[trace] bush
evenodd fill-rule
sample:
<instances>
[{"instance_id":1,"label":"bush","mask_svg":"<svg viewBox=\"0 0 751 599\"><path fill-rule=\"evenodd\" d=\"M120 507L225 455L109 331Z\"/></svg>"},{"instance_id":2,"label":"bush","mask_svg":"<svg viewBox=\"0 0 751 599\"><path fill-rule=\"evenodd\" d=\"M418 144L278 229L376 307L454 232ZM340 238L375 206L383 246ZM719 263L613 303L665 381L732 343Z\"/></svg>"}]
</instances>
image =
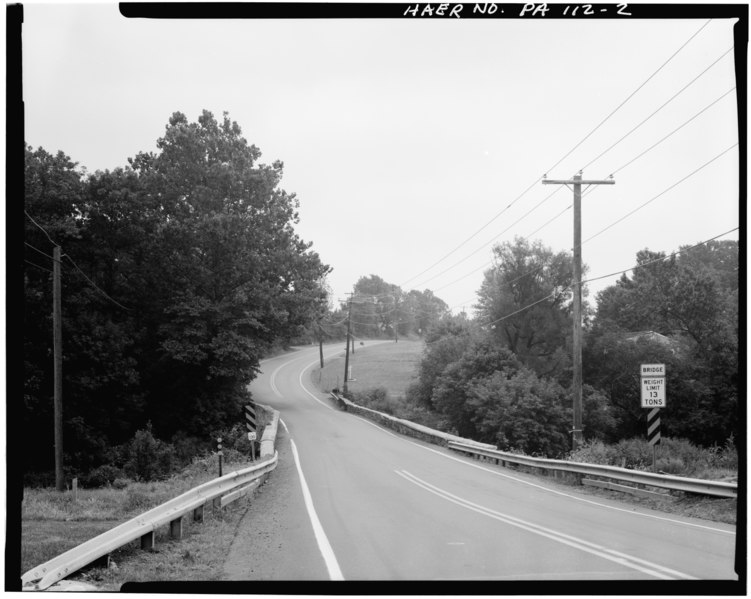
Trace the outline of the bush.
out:
<instances>
[{"instance_id":1,"label":"bush","mask_svg":"<svg viewBox=\"0 0 751 599\"><path fill-rule=\"evenodd\" d=\"M150 495L140 490L129 489L127 492L126 499L123 507L126 512L143 512L152 506L152 499Z\"/></svg>"},{"instance_id":2,"label":"bush","mask_svg":"<svg viewBox=\"0 0 751 599\"><path fill-rule=\"evenodd\" d=\"M383 387L378 387L358 392L352 394L351 400L356 404L381 412L394 416L398 416L399 408L398 403L390 399L387 389Z\"/></svg>"},{"instance_id":3,"label":"bush","mask_svg":"<svg viewBox=\"0 0 751 599\"><path fill-rule=\"evenodd\" d=\"M111 484L117 479L123 476L122 470L112 465L106 464L98 467L86 474L80 477L80 484L86 488L97 488L106 486Z\"/></svg>"},{"instance_id":4,"label":"bush","mask_svg":"<svg viewBox=\"0 0 751 599\"><path fill-rule=\"evenodd\" d=\"M127 458L124 469L128 475L136 480L149 481L161 479L170 474L175 462L175 453L173 447L157 439L152 435L150 422L146 429L137 431L134 437L128 445L126 450Z\"/></svg>"}]
</instances>

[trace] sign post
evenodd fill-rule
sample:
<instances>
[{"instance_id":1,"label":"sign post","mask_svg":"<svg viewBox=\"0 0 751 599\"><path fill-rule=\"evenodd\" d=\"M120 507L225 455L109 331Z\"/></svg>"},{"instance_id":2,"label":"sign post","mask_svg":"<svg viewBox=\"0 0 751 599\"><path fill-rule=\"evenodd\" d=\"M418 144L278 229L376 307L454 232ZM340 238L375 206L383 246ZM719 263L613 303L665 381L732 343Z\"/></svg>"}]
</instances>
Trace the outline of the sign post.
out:
<instances>
[{"instance_id":1,"label":"sign post","mask_svg":"<svg viewBox=\"0 0 751 599\"><path fill-rule=\"evenodd\" d=\"M640 373L641 385L641 408L651 408L647 415L647 439L653 450L653 471L656 470L656 447L660 442L660 409L666 407L665 364L642 364Z\"/></svg>"},{"instance_id":2,"label":"sign post","mask_svg":"<svg viewBox=\"0 0 751 599\"><path fill-rule=\"evenodd\" d=\"M251 443L251 455L252 461L255 461L255 441L257 437L256 428L256 414L255 403L245 405L245 411L246 427L248 431L248 438Z\"/></svg>"}]
</instances>

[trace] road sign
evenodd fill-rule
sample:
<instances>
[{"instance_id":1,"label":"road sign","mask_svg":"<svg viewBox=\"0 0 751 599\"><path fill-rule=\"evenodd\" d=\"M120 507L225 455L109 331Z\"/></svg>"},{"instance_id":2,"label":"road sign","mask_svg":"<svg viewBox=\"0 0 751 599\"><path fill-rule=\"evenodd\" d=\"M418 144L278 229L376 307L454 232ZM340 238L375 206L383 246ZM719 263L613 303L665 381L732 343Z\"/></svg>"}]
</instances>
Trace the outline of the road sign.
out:
<instances>
[{"instance_id":1,"label":"road sign","mask_svg":"<svg viewBox=\"0 0 751 599\"><path fill-rule=\"evenodd\" d=\"M244 406L245 411L246 427L249 432L254 432L256 429L256 413L255 404L251 404L253 403Z\"/></svg>"},{"instance_id":2,"label":"road sign","mask_svg":"<svg viewBox=\"0 0 751 599\"><path fill-rule=\"evenodd\" d=\"M666 376L664 364L641 364L641 377L664 377Z\"/></svg>"},{"instance_id":3,"label":"road sign","mask_svg":"<svg viewBox=\"0 0 751 599\"><path fill-rule=\"evenodd\" d=\"M641 407L646 408L661 408L666 407L666 396L665 391L666 385L664 377L657 377L651 378L641 377Z\"/></svg>"},{"instance_id":4,"label":"road sign","mask_svg":"<svg viewBox=\"0 0 751 599\"><path fill-rule=\"evenodd\" d=\"M659 416L660 408L655 408L649 412L647 418L647 439L650 445L655 445L660 443L660 418Z\"/></svg>"},{"instance_id":5,"label":"road sign","mask_svg":"<svg viewBox=\"0 0 751 599\"><path fill-rule=\"evenodd\" d=\"M640 372L641 376L640 380L641 386L641 407L646 408L662 408L666 407L666 383L665 374L666 376L665 364L641 364Z\"/></svg>"},{"instance_id":6,"label":"road sign","mask_svg":"<svg viewBox=\"0 0 751 599\"><path fill-rule=\"evenodd\" d=\"M255 441L257 438L257 433L255 432L249 432L247 433L248 437L248 440L251 441Z\"/></svg>"}]
</instances>

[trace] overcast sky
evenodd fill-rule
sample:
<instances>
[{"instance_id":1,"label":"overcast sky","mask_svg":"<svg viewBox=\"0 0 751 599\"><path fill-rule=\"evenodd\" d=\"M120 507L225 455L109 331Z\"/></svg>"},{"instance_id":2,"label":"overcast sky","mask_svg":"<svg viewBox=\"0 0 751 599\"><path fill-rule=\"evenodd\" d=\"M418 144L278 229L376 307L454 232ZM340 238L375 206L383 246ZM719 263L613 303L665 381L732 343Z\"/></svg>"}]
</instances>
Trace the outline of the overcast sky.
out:
<instances>
[{"instance_id":1,"label":"overcast sky","mask_svg":"<svg viewBox=\"0 0 751 599\"><path fill-rule=\"evenodd\" d=\"M720 19L590 20L349 19L179 20L125 19L114 4L31 4L24 7L23 53L26 142L52 152L62 150L90 172L124 166L138 151L154 151L172 112L181 111L193 122L205 108L220 118L224 110L240 125L247 140L262 150L262 162L284 161L283 189L297 194L301 204L298 232L334 270L328 281L339 299L363 276L374 274L407 290L429 288L456 310L473 305L494 243L527 236L557 251L572 249L572 192L562 186L543 185L540 178L567 179L583 168L585 179L604 179L614 173L615 185L593 187L583 200L583 259L592 278L629 268L640 249L670 252L713 237L739 226L737 105L734 88L733 21ZM589 284L591 295L616 281L615 277ZM692 118L690 122L641 157L636 157ZM604 120L602 126L562 159Z\"/></svg>"}]
</instances>

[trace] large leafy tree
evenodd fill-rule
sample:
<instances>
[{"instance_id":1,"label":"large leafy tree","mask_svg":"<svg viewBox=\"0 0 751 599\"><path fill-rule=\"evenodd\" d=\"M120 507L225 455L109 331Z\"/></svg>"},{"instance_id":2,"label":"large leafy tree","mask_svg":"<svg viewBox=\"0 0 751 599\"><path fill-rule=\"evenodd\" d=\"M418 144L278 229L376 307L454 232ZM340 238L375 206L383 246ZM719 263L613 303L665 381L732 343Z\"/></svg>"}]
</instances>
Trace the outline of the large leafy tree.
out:
<instances>
[{"instance_id":1,"label":"large leafy tree","mask_svg":"<svg viewBox=\"0 0 751 599\"><path fill-rule=\"evenodd\" d=\"M51 252L49 237L64 248L63 292L65 376L66 449L83 467L87 457L101 459L106 446L126 438L150 420L159 437L181 434L206 437L209 430L236 421L261 357L272 342L290 338L326 310L327 294L321 282L330 270L296 233L298 199L280 188L283 164L259 165L260 151L243 139L240 128L225 115L221 122L205 110L194 124L179 112L171 117L155 153L139 153L126 167L87 176L64 155L26 149L27 244ZM51 375L49 310L49 274L36 266L26 270L26 423L30 428L51 416Z\"/></svg>"},{"instance_id":2,"label":"large leafy tree","mask_svg":"<svg viewBox=\"0 0 751 599\"><path fill-rule=\"evenodd\" d=\"M722 443L730 435L738 436L738 250L736 242L714 242L692 248L684 247L678 257L644 250L637 254L638 266L631 277L624 275L616 284L599 293L597 317L584 349L589 363L586 380L608 392L615 408L619 411L620 426L625 436L633 432L639 409L637 370L640 362L661 361L668 365L669 398L664 421L669 433L687 437L700 444ZM668 340L656 346L634 337L634 332L655 331Z\"/></svg>"},{"instance_id":3,"label":"large leafy tree","mask_svg":"<svg viewBox=\"0 0 751 599\"><path fill-rule=\"evenodd\" d=\"M508 348L521 361L540 375L562 378L570 364L572 259L567 252L555 253L538 241L533 243L518 237L514 242L505 242L492 248L496 265L486 271L478 296L477 308L479 320L489 326L493 336L501 346Z\"/></svg>"}]
</instances>

